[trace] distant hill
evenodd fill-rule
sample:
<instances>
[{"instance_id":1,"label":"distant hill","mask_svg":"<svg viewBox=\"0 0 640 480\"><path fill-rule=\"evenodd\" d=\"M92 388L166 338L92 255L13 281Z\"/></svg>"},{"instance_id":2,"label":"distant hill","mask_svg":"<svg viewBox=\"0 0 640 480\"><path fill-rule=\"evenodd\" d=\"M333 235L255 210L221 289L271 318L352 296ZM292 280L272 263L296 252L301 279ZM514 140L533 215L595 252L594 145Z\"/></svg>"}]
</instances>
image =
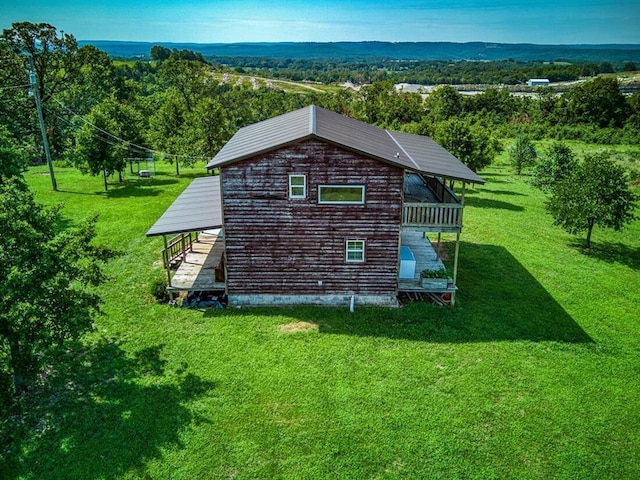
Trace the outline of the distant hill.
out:
<instances>
[{"instance_id":1,"label":"distant hill","mask_svg":"<svg viewBox=\"0 0 640 480\"><path fill-rule=\"evenodd\" d=\"M305 42L204 44L194 43L138 42L106 41L79 41L80 45L91 44L117 58L148 58L152 45L160 45L173 49L186 49L201 53L207 57L258 57L300 59L386 59L409 60L474 60L483 61L512 59L526 61L542 61L563 60L581 62L605 62L618 63L631 61L640 63L640 44L572 45L512 44L476 42L464 43L442 42L349 42L309 43Z\"/></svg>"}]
</instances>

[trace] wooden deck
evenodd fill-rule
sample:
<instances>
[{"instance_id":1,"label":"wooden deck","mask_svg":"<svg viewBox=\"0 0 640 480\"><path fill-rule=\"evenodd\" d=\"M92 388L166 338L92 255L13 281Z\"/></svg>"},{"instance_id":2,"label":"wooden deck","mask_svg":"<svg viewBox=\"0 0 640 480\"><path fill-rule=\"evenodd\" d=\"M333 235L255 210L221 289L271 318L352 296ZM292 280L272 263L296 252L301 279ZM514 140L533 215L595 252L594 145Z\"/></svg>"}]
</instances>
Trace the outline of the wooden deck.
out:
<instances>
[{"instance_id":1,"label":"wooden deck","mask_svg":"<svg viewBox=\"0 0 640 480\"><path fill-rule=\"evenodd\" d=\"M426 289L421 286L420 272L425 269L438 269L443 267L442 261L438 258L435 250L428 239L424 237L424 233L420 232L408 231L403 230L401 234L401 245L409 247L415 256L416 266L414 279L399 279L398 284L398 291L403 292L452 292L456 290L455 287L443 289Z\"/></svg>"},{"instance_id":2,"label":"wooden deck","mask_svg":"<svg viewBox=\"0 0 640 480\"><path fill-rule=\"evenodd\" d=\"M197 241L193 242L193 250L186 253L186 258L182 261L171 279L171 284L167 289L175 291L209 291L224 290L226 286L224 282L216 282L216 274L215 270L220 266L224 250L224 239L216 235L200 233L198 237Z\"/></svg>"}]
</instances>

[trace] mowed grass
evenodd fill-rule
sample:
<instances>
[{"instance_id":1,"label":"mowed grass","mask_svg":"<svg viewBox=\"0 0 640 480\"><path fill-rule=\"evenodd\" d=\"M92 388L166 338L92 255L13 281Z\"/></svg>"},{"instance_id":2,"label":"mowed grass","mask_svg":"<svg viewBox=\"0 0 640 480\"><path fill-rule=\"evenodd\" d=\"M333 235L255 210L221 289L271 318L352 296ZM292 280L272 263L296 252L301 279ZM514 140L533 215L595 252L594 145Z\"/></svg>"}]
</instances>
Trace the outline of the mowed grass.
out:
<instances>
[{"instance_id":1,"label":"mowed grass","mask_svg":"<svg viewBox=\"0 0 640 480\"><path fill-rule=\"evenodd\" d=\"M458 303L453 309L415 302L396 309L355 307L321 308L316 307L191 310L156 304L149 292L149 282L163 274L159 264L161 239L146 239L144 233L200 169L177 178L163 165L152 180L129 179L127 184L104 195L99 178L83 177L70 169L57 169L61 193L52 193L45 168L32 168L26 176L42 203L65 203L64 216L68 224L99 212L98 241L122 252L105 267L110 279L102 288L104 314L82 344L70 347L48 374L49 384L28 402L25 424L8 423L14 440L3 448L4 465L0 477L12 479L46 479L345 478L454 478L612 478L640 478L640 221L620 233L595 230L593 253L584 255L577 239L558 229L544 212L544 196L505 169L490 169L482 174L488 184L468 190L460 258Z\"/></svg>"}]
</instances>

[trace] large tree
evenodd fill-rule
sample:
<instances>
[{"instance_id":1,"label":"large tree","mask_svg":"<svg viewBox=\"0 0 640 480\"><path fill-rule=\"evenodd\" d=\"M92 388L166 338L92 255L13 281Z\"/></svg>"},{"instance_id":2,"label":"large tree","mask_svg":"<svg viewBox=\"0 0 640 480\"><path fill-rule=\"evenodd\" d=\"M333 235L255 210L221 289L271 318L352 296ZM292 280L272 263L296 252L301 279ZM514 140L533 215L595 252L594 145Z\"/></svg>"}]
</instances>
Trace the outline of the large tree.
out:
<instances>
[{"instance_id":1,"label":"large tree","mask_svg":"<svg viewBox=\"0 0 640 480\"><path fill-rule=\"evenodd\" d=\"M554 219L554 223L572 234L587 232L584 244L585 248L590 248L592 231L595 225L618 230L634 219L636 197L631 191L628 184L628 179L624 169L605 156L601 155L586 155L584 159L574 170L572 174L554 184L551 196L545 206Z\"/></svg>"},{"instance_id":2,"label":"large tree","mask_svg":"<svg viewBox=\"0 0 640 480\"><path fill-rule=\"evenodd\" d=\"M59 231L60 209L38 205L24 183L13 179L0 185L0 223L4 227L0 239L0 342L7 355L2 357L13 377L14 390L18 392L25 388L35 376L43 360L52 349L70 339L75 339L92 328L92 320L99 309L100 297L90 288L104 280L100 268L101 249L91 244L95 234L95 219L90 220L71 230Z\"/></svg>"},{"instance_id":3,"label":"large tree","mask_svg":"<svg viewBox=\"0 0 640 480\"><path fill-rule=\"evenodd\" d=\"M482 128L467 121L454 118L440 123L435 128L435 133L434 138L438 143L444 147L472 170L477 171L489 165L501 148L500 143L494 139Z\"/></svg>"},{"instance_id":4,"label":"large tree","mask_svg":"<svg viewBox=\"0 0 640 480\"><path fill-rule=\"evenodd\" d=\"M461 115L465 109L464 98L453 86L446 85L437 88L431 92L425 101L426 108L432 118L437 121L446 120L453 117L457 117Z\"/></svg>"},{"instance_id":5,"label":"large tree","mask_svg":"<svg viewBox=\"0 0 640 480\"><path fill-rule=\"evenodd\" d=\"M108 190L107 178L111 175L122 172L126 166L126 160L131 152L135 152L142 141L140 132L142 120L137 111L130 106L122 103L113 98L109 98L94 106L84 118L80 127L76 133L76 163L80 170L95 175L102 174L103 178L105 191Z\"/></svg>"},{"instance_id":6,"label":"large tree","mask_svg":"<svg viewBox=\"0 0 640 480\"><path fill-rule=\"evenodd\" d=\"M3 30L1 38L6 52L12 65L21 64L21 69L12 69L11 78L7 79L14 85L25 84L29 78L27 72L32 70L35 75L35 84L32 88L36 88L43 105L43 117L46 125L50 143L54 154L59 154L64 142L59 141L59 128L48 113L55 108L51 99L69 87L77 73L77 64L75 60L75 55L77 51L77 43L73 35L57 31L55 27L46 23L19 22L12 24L12 28ZM34 121L31 133L39 141L39 132ZM24 109L8 113L17 116L25 116ZM35 108L35 104L31 101L31 108ZM35 120L35 111L32 116ZM19 118L16 123L20 123Z\"/></svg>"},{"instance_id":7,"label":"large tree","mask_svg":"<svg viewBox=\"0 0 640 480\"><path fill-rule=\"evenodd\" d=\"M533 178L530 183L545 192L550 192L555 184L569 177L577 167L578 163L576 158L569 146L561 142L556 141L546 149L542 158L535 167Z\"/></svg>"},{"instance_id":8,"label":"large tree","mask_svg":"<svg viewBox=\"0 0 640 480\"><path fill-rule=\"evenodd\" d=\"M620 86L616 78L606 77L598 77L593 80L574 86L565 95L567 104L568 118L575 123L590 123L600 127L619 127L624 123L628 112L625 98L620 90Z\"/></svg>"}]
</instances>

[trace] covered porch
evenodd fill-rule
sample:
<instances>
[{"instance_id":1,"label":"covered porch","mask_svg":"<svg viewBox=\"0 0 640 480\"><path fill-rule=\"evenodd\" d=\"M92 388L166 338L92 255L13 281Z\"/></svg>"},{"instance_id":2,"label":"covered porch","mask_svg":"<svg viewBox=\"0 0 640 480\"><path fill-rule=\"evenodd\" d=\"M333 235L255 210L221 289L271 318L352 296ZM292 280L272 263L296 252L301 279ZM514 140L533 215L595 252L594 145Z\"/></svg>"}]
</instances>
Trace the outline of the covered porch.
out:
<instances>
[{"instance_id":1,"label":"covered porch","mask_svg":"<svg viewBox=\"0 0 640 480\"><path fill-rule=\"evenodd\" d=\"M183 253L176 270L169 278L168 291L175 291L204 292L224 291L226 287L224 269L224 237L219 230L209 230L201 232L194 232L195 238L191 241L188 249Z\"/></svg>"},{"instance_id":2,"label":"covered porch","mask_svg":"<svg viewBox=\"0 0 640 480\"><path fill-rule=\"evenodd\" d=\"M425 232L460 232L462 227L464 191L466 185L463 181L463 196L460 200L451 189L447 187L443 181L435 177L420 175L415 173L405 172L402 226L404 230L411 230Z\"/></svg>"},{"instance_id":3,"label":"covered porch","mask_svg":"<svg viewBox=\"0 0 640 480\"><path fill-rule=\"evenodd\" d=\"M423 286L421 276L422 270L437 270L445 268L437 250L437 245L435 248L429 239L422 232L408 231L402 231L401 236L401 248L408 249L411 253L412 260L409 260L409 268L407 269L401 253L398 283L398 292L405 292L430 293L448 293L452 294L452 303L454 300L453 294L458 290L455 284L456 271L448 272L450 279L445 287Z\"/></svg>"},{"instance_id":4,"label":"covered porch","mask_svg":"<svg viewBox=\"0 0 640 480\"><path fill-rule=\"evenodd\" d=\"M222 229L222 214L220 188L220 180L218 176L209 176L194 179L149 230L147 236L162 236L164 245L162 252L163 265L167 276L167 289L170 293L175 291L204 292L226 291L225 277L224 238Z\"/></svg>"}]
</instances>

